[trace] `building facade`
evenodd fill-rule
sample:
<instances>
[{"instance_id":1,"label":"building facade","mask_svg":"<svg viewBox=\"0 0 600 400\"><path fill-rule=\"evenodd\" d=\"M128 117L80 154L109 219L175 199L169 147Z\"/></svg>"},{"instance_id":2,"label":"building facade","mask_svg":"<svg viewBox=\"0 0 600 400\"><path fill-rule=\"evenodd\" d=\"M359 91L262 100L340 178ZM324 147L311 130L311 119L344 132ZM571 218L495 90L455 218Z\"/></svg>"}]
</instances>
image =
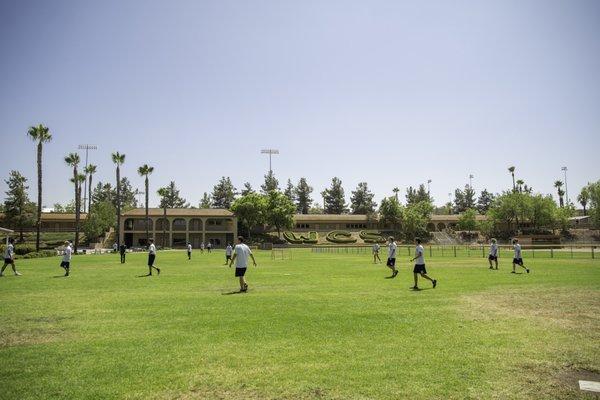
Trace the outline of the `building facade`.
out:
<instances>
[{"instance_id":1,"label":"building facade","mask_svg":"<svg viewBox=\"0 0 600 400\"><path fill-rule=\"evenodd\" d=\"M195 249L200 247L201 243L210 243L217 248L223 248L229 243L233 243L237 235L237 219L233 213L224 209L196 209L192 208L170 209L164 210L160 208L149 208L148 221L149 236L154 239L157 245L165 247L185 247L189 241ZM121 242L128 247L141 247L146 245L146 221L144 208L137 208L123 213L121 218L120 235Z\"/></svg>"}]
</instances>

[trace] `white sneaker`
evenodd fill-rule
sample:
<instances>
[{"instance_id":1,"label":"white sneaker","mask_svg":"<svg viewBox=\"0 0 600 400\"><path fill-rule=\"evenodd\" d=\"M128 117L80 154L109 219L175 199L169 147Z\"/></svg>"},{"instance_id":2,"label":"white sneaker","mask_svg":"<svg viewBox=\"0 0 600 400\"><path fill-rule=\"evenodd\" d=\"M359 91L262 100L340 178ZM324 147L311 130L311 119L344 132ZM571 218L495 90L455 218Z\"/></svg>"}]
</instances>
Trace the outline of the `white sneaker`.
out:
<instances>
[{"instance_id":1,"label":"white sneaker","mask_svg":"<svg viewBox=\"0 0 600 400\"><path fill-rule=\"evenodd\" d=\"M22 276L22 274L16 271L15 274L15 276Z\"/></svg>"}]
</instances>

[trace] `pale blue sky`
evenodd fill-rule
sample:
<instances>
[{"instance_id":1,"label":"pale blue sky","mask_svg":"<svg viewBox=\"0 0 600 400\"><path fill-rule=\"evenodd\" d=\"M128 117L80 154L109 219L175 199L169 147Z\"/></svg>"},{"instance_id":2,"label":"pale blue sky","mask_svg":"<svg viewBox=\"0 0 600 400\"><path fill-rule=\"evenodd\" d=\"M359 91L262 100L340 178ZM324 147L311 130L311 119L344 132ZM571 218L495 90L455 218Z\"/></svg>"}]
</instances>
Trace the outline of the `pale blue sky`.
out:
<instances>
[{"instance_id":1,"label":"pale blue sky","mask_svg":"<svg viewBox=\"0 0 600 400\"><path fill-rule=\"evenodd\" d=\"M553 181L562 177L561 166L569 167L569 193L573 199L585 182L600 179L600 1L414 1L10 1L0 0L0 130L2 149L1 175L4 180L11 169L18 169L30 179L31 197L35 198L35 150L26 136L27 127L41 122L49 126L55 139L45 147L45 205L71 200L70 170L61 159L83 142L99 145L90 160L100 167L95 181L115 180L109 153L117 150L127 155L124 172L138 188L144 186L135 169L145 162L156 167L151 179L152 192L174 179L186 199L195 205L222 175L230 176L238 188L248 179L256 188L262 181L269 162L259 149L273 146L282 152L274 160L274 171L280 182L305 176L318 193L337 175L342 179L348 197L358 182L366 180L379 200L398 185L401 189L433 179L431 190L438 204L448 201L448 192L467 183L469 172L475 175L473 187L497 192L512 185L506 167L516 165L517 175L540 192L553 193Z\"/></svg>"}]
</instances>

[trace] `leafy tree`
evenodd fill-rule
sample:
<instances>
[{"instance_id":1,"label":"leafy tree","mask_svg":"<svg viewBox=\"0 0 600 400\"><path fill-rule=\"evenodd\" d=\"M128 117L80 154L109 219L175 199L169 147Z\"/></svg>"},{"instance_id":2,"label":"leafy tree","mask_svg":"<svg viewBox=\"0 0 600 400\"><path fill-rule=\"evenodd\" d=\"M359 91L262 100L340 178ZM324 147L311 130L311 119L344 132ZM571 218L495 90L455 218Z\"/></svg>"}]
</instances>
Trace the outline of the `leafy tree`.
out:
<instances>
[{"instance_id":1,"label":"leafy tree","mask_svg":"<svg viewBox=\"0 0 600 400\"><path fill-rule=\"evenodd\" d=\"M402 219L403 209L395 195L393 196L382 199L379 207L380 221L385 224L389 224L396 230L400 224Z\"/></svg>"},{"instance_id":2,"label":"leafy tree","mask_svg":"<svg viewBox=\"0 0 600 400\"><path fill-rule=\"evenodd\" d=\"M303 177L299 179L298 184L295 189L297 212L301 214L306 214L310 213L311 205L313 201L311 197L311 193L313 192L313 188L308 185L306 178Z\"/></svg>"},{"instance_id":3,"label":"leafy tree","mask_svg":"<svg viewBox=\"0 0 600 400\"><path fill-rule=\"evenodd\" d=\"M241 192L241 196L244 196L248 194L253 193L255 192L250 183L249 182L245 182L244 185L244 187Z\"/></svg>"},{"instance_id":4,"label":"leafy tree","mask_svg":"<svg viewBox=\"0 0 600 400\"><path fill-rule=\"evenodd\" d=\"M231 210L236 214L241 225L246 228L248 238L250 238L252 229L267 222L267 196L257 193L250 193L237 199L232 203Z\"/></svg>"},{"instance_id":5,"label":"leafy tree","mask_svg":"<svg viewBox=\"0 0 600 400\"><path fill-rule=\"evenodd\" d=\"M91 210L92 200L92 186L93 176L97 171L97 166L92 164L89 164L88 166L83 169L85 173L88 177L89 181L88 182L88 205L87 210L89 211Z\"/></svg>"},{"instance_id":6,"label":"leafy tree","mask_svg":"<svg viewBox=\"0 0 600 400\"><path fill-rule=\"evenodd\" d=\"M501 227L505 232L514 233L519 229L519 220L523 221L530 212L530 202L528 201L531 195L524 193L514 192L505 192L494 200L492 207L488 211L488 215L494 222L494 226Z\"/></svg>"},{"instance_id":7,"label":"leafy tree","mask_svg":"<svg viewBox=\"0 0 600 400\"><path fill-rule=\"evenodd\" d=\"M589 204L590 195L588 187L587 186L582 188L580 193L577 197L578 202L582 205L583 209L583 216L587 215L587 209L586 209L588 202Z\"/></svg>"},{"instance_id":8,"label":"leafy tree","mask_svg":"<svg viewBox=\"0 0 600 400\"><path fill-rule=\"evenodd\" d=\"M339 178L335 177L332 180L331 187L325 190L321 193L324 199L324 210L326 214L341 214L346 213L348 209L345 202L345 197L344 190L342 186L342 182Z\"/></svg>"},{"instance_id":9,"label":"leafy tree","mask_svg":"<svg viewBox=\"0 0 600 400\"><path fill-rule=\"evenodd\" d=\"M83 225L83 230L89 241L95 241L116 224L116 209L110 201L99 202L93 203L86 220Z\"/></svg>"},{"instance_id":10,"label":"leafy tree","mask_svg":"<svg viewBox=\"0 0 600 400\"><path fill-rule=\"evenodd\" d=\"M477 229L477 224L476 217L477 213L474 209L470 208L462 213L459 217L457 225L460 230L467 231L473 231Z\"/></svg>"},{"instance_id":11,"label":"leafy tree","mask_svg":"<svg viewBox=\"0 0 600 400\"><path fill-rule=\"evenodd\" d=\"M530 211L526 217L534 229L538 230L544 227L551 228L555 228L558 215L557 212L558 212L556 204L550 195L545 196L540 194L537 195L524 197L525 201L529 202L529 207L525 208Z\"/></svg>"},{"instance_id":12,"label":"leafy tree","mask_svg":"<svg viewBox=\"0 0 600 400\"><path fill-rule=\"evenodd\" d=\"M288 179L286 188L284 191L284 193L288 199L294 203L295 203L296 199L295 188L291 181L291 179Z\"/></svg>"},{"instance_id":13,"label":"leafy tree","mask_svg":"<svg viewBox=\"0 0 600 400\"><path fill-rule=\"evenodd\" d=\"M281 229L287 229L293 227L293 218L296 208L294 204L282 193L275 190L268 192L266 204L267 202L266 221L268 225L276 227L279 237L281 237Z\"/></svg>"},{"instance_id":14,"label":"leafy tree","mask_svg":"<svg viewBox=\"0 0 600 400\"><path fill-rule=\"evenodd\" d=\"M481 191L481 192L477 202L477 209L480 214L485 215L491 206L493 202L494 198L493 194L487 191L487 189L485 189Z\"/></svg>"},{"instance_id":15,"label":"leafy tree","mask_svg":"<svg viewBox=\"0 0 600 400\"><path fill-rule=\"evenodd\" d=\"M431 203L425 200L405 206L402 210L402 233L407 240L411 240L417 237L428 237L427 227L433 207Z\"/></svg>"},{"instance_id":16,"label":"leafy tree","mask_svg":"<svg viewBox=\"0 0 600 400\"><path fill-rule=\"evenodd\" d=\"M56 213L62 213L66 212L65 209L65 208L62 204L58 203L55 203L53 206L53 212Z\"/></svg>"},{"instance_id":17,"label":"leafy tree","mask_svg":"<svg viewBox=\"0 0 600 400\"><path fill-rule=\"evenodd\" d=\"M308 214L324 214L324 210L320 204L318 203L314 203L308 210Z\"/></svg>"},{"instance_id":18,"label":"leafy tree","mask_svg":"<svg viewBox=\"0 0 600 400\"><path fill-rule=\"evenodd\" d=\"M593 183L588 184L587 188L589 195L589 208L588 212L590 216L592 226L596 229L600 229L600 180Z\"/></svg>"},{"instance_id":19,"label":"leafy tree","mask_svg":"<svg viewBox=\"0 0 600 400\"><path fill-rule=\"evenodd\" d=\"M109 201L116 207L116 198L115 191L110 183L106 183L98 182L92 192L92 197L93 203L98 202Z\"/></svg>"},{"instance_id":20,"label":"leafy tree","mask_svg":"<svg viewBox=\"0 0 600 400\"><path fill-rule=\"evenodd\" d=\"M272 171L269 171L267 175L263 176L265 177L265 181L263 185L261 185L261 190L264 194L268 194L269 192L274 190L277 191L279 190L279 183L277 179L275 177Z\"/></svg>"},{"instance_id":21,"label":"leafy tree","mask_svg":"<svg viewBox=\"0 0 600 400\"><path fill-rule=\"evenodd\" d=\"M564 207L564 201L563 197L565 193L562 189L563 183L562 181L558 180L556 182L555 180L554 186L557 190L558 197L559 199L559 203L561 208Z\"/></svg>"},{"instance_id":22,"label":"leafy tree","mask_svg":"<svg viewBox=\"0 0 600 400\"><path fill-rule=\"evenodd\" d=\"M81 198L80 194L81 188L80 174L78 172L78 165L80 162L80 156L76 153L71 153L64 158L65 163L73 168L73 176L71 179L74 185L75 197L74 196L75 204L75 232L74 247L73 249L76 254L78 248L79 242L80 216L80 210L81 206L80 202Z\"/></svg>"},{"instance_id":23,"label":"leafy tree","mask_svg":"<svg viewBox=\"0 0 600 400\"><path fill-rule=\"evenodd\" d=\"M7 225L12 227L19 232L20 240L22 243L24 228L35 226L36 214L35 203L30 201L27 192L28 186L26 185L27 179L19 171L12 170L8 178L5 182L8 188L6 192L6 197L4 203L4 221Z\"/></svg>"},{"instance_id":24,"label":"leafy tree","mask_svg":"<svg viewBox=\"0 0 600 400\"><path fill-rule=\"evenodd\" d=\"M159 195L161 198L159 207L164 209L169 208L189 208L190 206L185 199L180 196L180 190L176 186L174 181L171 181L168 186L163 188L159 189Z\"/></svg>"},{"instance_id":25,"label":"leafy tree","mask_svg":"<svg viewBox=\"0 0 600 400\"><path fill-rule=\"evenodd\" d=\"M212 207L217 208L229 209L234 201L236 193L236 189L233 185L230 178L223 176L218 183L218 184L213 187L212 198Z\"/></svg>"},{"instance_id":26,"label":"leafy tree","mask_svg":"<svg viewBox=\"0 0 600 400\"><path fill-rule=\"evenodd\" d=\"M375 213L375 208L377 204L373 201L374 195L368 188L367 182L360 182L357 187L355 191L353 191L350 200L351 204L352 214L365 214L369 215Z\"/></svg>"},{"instance_id":27,"label":"leafy tree","mask_svg":"<svg viewBox=\"0 0 600 400\"><path fill-rule=\"evenodd\" d=\"M454 208L454 212L458 214L463 212L471 208L475 208L475 192L470 185L466 184L464 190L457 188L455 191L455 197L454 201L455 205Z\"/></svg>"},{"instance_id":28,"label":"leafy tree","mask_svg":"<svg viewBox=\"0 0 600 400\"><path fill-rule=\"evenodd\" d=\"M42 211L42 166L43 144L52 141L52 136L50 133L49 128L41 124L37 126L31 126L28 130L27 134L30 139L37 143L37 186L38 190L37 197L37 209L36 232L36 251L40 250L41 217Z\"/></svg>"},{"instance_id":29,"label":"leafy tree","mask_svg":"<svg viewBox=\"0 0 600 400\"><path fill-rule=\"evenodd\" d=\"M145 220L146 240L147 243L150 237L149 232L149 220L150 222L149 215L149 175L153 173L154 167L144 164L138 168L138 174L144 178L145 188Z\"/></svg>"},{"instance_id":30,"label":"leafy tree","mask_svg":"<svg viewBox=\"0 0 600 400\"><path fill-rule=\"evenodd\" d=\"M204 192L203 195L203 197L200 202L199 207L200 208L207 209L212 208L212 199L210 195L206 192Z\"/></svg>"},{"instance_id":31,"label":"leafy tree","mask_svg":"<svg viewBox=\"0 0 600 400\"><path fill-rule=\"evenodd\" d=\"M111 154L112 160L116 167L116 200L117 204L116 211L117 216L116 230L117 244L120 248L120 234L121 204L121 189L120 166L125 162L125 154L120 154L119 151Z\"/></svg>"}]
</instances>

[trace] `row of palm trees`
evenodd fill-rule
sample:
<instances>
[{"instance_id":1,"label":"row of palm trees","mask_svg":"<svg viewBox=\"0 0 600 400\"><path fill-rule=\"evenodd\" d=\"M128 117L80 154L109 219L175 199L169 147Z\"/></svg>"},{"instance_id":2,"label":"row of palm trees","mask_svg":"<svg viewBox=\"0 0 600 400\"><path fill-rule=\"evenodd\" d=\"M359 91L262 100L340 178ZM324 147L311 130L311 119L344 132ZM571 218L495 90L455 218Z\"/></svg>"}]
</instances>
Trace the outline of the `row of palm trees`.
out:
<instances>
[{"instance_id":1,"label":"row of palm trees","mask_svg":"<svg viewBox=\"0 0 600 400\"><path fill-rule=\"evenodd\" d=\"M64 159L65 163L69 166L73 168L73 175L70 180L74 185L75 207L75 231L74 250L77 250L79 243L79 233L80 229L82 184L88 179L89 190L88 191L88 210L91 210L92 202L92 186L93 176L97 171L97 166L92 164L86 166L83 174L79 172L80 156L76 153L69 153ZM36 143L37 155L37 187L38 191L37 206L36 231L36 251L39 251L40 245L41 222L43 190L43 170L42 166L43 146L52 140L52 136L48 127L40 124L39 125L30 127L27 133L28 137ZM117 213L117 242L120 246L120 235L121 205L120 196L121 187L120 168L125 161L125 154L116 152L111 154L112 160L116 167ZM145 200L146 234L147 238L149 238L148 210L149 206L149 175L153 173L154 168L145 164L138 168L138 175L145 177Z\"/></svg>"}]
</instances>

